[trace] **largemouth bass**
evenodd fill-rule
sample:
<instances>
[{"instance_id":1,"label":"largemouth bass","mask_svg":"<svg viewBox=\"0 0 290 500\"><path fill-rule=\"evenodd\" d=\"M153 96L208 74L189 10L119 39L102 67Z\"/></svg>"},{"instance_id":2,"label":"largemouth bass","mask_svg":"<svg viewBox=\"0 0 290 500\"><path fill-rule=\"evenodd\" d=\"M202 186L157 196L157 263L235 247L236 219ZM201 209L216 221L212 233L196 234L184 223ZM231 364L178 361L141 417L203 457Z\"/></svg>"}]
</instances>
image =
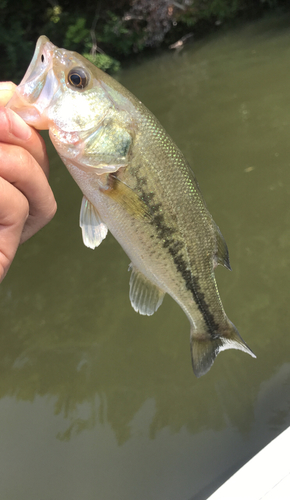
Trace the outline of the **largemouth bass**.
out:
<instances>
[{"instance_id":1,"label":"largemouth bass","mask_svg":"<svg viewBox=\"0 0 290 500\"><path fill-rule=\"evenodd\" d=\"M58 153L84 195L81 207L80 222L84 244L91 248L97 247L110 231L121 245L131 260L130 298L133 308L141 314L150 315L157 311L166 292L180 305L189 319L192 366L197 377L207 373L221 349L236 348L255 357L225 313L218 291L213 268L220 264L230 269L228 250L224 238L207 209L193 173L183 155L154 116L142 103L120 84L77 53L58 48L42 35L38 40L33 58L23 79L8 105L30 125L38 129L48 129L50 137Z\"/></svg>"}]
</instances>

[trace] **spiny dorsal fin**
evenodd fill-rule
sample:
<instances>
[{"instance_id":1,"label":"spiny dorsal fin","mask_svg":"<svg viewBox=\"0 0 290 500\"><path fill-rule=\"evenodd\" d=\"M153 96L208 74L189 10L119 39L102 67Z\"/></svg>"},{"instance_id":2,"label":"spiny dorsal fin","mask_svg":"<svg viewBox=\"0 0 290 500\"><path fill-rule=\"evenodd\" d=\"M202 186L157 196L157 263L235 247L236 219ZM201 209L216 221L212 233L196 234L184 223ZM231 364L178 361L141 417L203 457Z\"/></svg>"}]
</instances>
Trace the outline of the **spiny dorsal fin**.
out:
<instances>
[{"instance_id":1,"label":"spiny dorsal fin","mask_svg":"<svg viewBox=\"0 0 290 500\"><path fill-rule=\"evenodd\" d=\"M231 268L229 260L229 255L227 245L223 236L218 226L215 225L216 247L216 253L214 258L215 258L216 265L220 264L227 268L227 269L231 270Z\"/></svg>"},{"instance_id":2,"label":"spiny dorsal fin","mask_svg":"<svg viewBox=\"0 0 290 500\"><path fill-rule=\"evenodd\" d=\"M130 291L129 293L131 304L135 311L143 315L152 315L158 308L161 304L163 300L165 293L142 274L132 263L129 268L132 272L130 278Z\"/></svg>"},{"instance_id":3,"label":"spiny dorsal fin","mask_svg":"<svg viewBox=\"0 0 290 500\"><path fill-rule=\"evenodd\" d=\"M102 240L106 237L108 230L106 225L102 222L98 213L96 209L84 196L82 200L81 208L80 213L80 225L82 232L83 241L86 246L93 249L101 244Z\"/></svg>"}]
</instances>

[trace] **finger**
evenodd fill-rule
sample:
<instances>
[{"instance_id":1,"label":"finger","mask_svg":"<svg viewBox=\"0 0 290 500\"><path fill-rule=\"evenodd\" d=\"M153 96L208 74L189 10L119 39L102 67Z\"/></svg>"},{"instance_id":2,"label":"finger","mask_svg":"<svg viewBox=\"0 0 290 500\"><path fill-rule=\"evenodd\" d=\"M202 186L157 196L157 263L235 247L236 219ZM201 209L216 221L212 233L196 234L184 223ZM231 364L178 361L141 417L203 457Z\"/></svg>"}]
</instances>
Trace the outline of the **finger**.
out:
<instances>
[{"instance_id":1,"label":"finger","mask_svg":"<svg viewBox=\"0 0 290 500\"><path fill-rule=\"evenodd\" d=\"M49 164L45 145L44 141L37 131L25 123L16 113L9 109L0 106L0 141L9 144L15 144L24 148L34 157L45 173L47 178L49 174Z\"/></svg>"},{"instance_id":2,"label":"finger","mask_svg":"<svg viewBox=\"0 0 290 500\"><path fill-rule=\"evenodd\" d=\"M2 117L0 113L0 141L11 143L15 143L25 148L32 154L43 169L48 179L49 169L49 164L45 144L42 138L37 131L28 125L15 113L11 110L7 110L3 111L2 106L5 106L14 94L16 86L13 82L0 82L0 102Z\"/></svg>"},{"instance_id":3,"label":"finger","mask_svg":"<svg viewBox=\"0 0 290 500\"><path fill-rule=\"evenodd\" d=\"M56 211L56 202L52 191L47 181L45 174L31 154L26 150L18 146L2 143L0 146L0 176L15 187L18 191L22 193L28 201L29 205L29 211L27 219L25 223L20 241L24 242L50 221Z\"/></svg>"},{"instance_id":4,"label":"finger","mask_svg":"<svg viewBox=\"0 0 290 500\"><path fill-rule=\"evenodd\" d=\"M19 244L23 228L29 212L29 205L27 200L23 194L8 182L0 177L0 212L1 216L0 221L0 283L6 274L13 259Z\"/></svg>"}]
</instances>

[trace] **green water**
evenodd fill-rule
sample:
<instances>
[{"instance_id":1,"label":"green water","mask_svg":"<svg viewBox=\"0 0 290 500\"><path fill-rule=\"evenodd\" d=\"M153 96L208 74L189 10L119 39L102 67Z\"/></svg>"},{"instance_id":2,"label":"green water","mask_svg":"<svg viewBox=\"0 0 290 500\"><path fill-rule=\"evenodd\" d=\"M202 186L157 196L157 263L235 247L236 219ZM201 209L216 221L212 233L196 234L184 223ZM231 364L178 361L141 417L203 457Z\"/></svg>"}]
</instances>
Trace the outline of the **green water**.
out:
<instances>
[{"instance_id":1,"label":"green water","mask_svg":"<svg viewBox=\"0 0 290 500\"><path fill-rule=\"evenodd\" d=\"M289 17L260 22L189 45L179 55L170 52L123 71L119 79L152 110L188 158L198 179L209 209L223 232L229 247L233 273L218 267L216 274L225 310L257 356L256 360L238 350L221 353L210 372L198 381L192 373L189 346L189 323L180 308L168 296L154 317L141 317L131 307L128 295L128 258L110 234L95 252L84 247L77 221L82 195L48 142L51 165L51 181L59 208L53 221L19 250L8 275L0 286L0 499L10 500L203 500L234 471L290 424L290 310L289 306L290 248L290 42Z\"/></svg>"}]
</instances>

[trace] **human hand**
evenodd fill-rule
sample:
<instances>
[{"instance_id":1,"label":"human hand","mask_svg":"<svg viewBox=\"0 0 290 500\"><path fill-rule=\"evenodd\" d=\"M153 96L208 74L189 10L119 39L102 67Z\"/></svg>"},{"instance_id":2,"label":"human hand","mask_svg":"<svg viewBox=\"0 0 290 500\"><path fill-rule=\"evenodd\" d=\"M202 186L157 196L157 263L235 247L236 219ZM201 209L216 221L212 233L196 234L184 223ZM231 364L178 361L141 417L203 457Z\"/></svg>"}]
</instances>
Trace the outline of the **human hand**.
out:
<instances>
[{"instance_id":1,"label":"human hand","mask_svg":"<svg viewBox=\"0 0 290 500\"><path fill-rule=\"evenodd\" d=\"M56 211L56 203L51 189L48 182L49 166L45 145L43 140L36 130L29 126L13 111L4 107L15 91L16 86L10 82L0 82L0 283L4 277L14 257L19 244L27 240L51 220Z\"/></svg>"}]
</instances>

